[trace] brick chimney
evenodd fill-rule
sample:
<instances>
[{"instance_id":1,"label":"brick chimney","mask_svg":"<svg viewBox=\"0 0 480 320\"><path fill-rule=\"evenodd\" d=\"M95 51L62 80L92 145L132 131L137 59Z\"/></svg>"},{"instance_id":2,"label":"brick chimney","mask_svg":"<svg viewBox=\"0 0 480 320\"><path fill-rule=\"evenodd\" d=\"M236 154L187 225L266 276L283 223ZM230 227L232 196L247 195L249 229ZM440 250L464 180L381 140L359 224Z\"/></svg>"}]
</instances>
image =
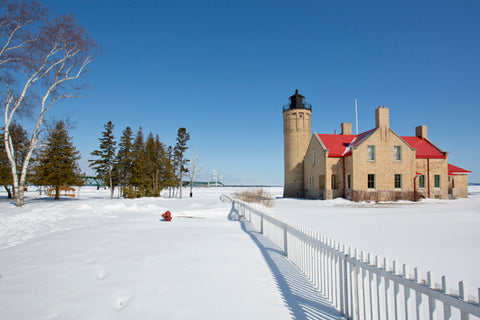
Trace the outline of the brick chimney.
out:
<instances>
[{"instance_id":1,"label":"brick chimney","mask_svg":"<svg viewBox=\"0 0 480 320\"><path fill-rule=\"evenodd\" d=\"M341 129L342 135L351 135L352 133L352 124L350 123L341 123Z\"/></svg>"},{"instance_id":2,"label":"brick chimney","mask_svg":"<svg viewBox=\"0 0 480 320\"><path fill-rule=\"evenodd\" d=\"M425 139L427 139L427 126L425 125L421 125L423 126L417 126L415 129L415 135L420 138Z\"/></svg>"},{"instance_id":3,"label":"brick chimney","mask_svg":"<svg viewBox=\"0 0 480 320\"><path fill-rule=\"evenodd\" d=\"M377 108L375 112L376 128L380 128L387 129L389 128L389 109L385 107L381 106Z\"/></svg>"}]
</instances>

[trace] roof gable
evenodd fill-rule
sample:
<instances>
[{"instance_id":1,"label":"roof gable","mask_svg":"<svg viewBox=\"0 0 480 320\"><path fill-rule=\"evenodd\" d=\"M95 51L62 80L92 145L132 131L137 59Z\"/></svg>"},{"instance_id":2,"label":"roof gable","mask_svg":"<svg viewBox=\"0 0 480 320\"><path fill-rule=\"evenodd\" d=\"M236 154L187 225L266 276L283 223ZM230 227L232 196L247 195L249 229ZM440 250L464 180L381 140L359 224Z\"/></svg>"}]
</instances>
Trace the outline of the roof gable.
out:
<instances>
[{"instance_id":1,"label":"roof gable","mask_svg":"<svg viewBox=\"0 0 480 320\"><path fill-rule=\"evenodd\" d=\"M414 136L402 136L401 138L408 144L413 148L416 149L416 158L432 158L445 159L446 157L445 152L444 152L435 146L429 141L425 139Z\"/></svg>"},{"instance_id":2,"label":"roof gable","mask_svg":"<svg viewBox=\"0 0 480 320\"><path fill-rule=\"evenodd\" d=\"M347 148L356 136L354 135L348 135L326 134L316 134L322 142L325 148L329 150L329 157L341 157Z\"/></svg>"},{"instance_id":3,"label":"roof gable","mask_svg":"<svg viewBox=\"0 0 480 320\"><path fill-rule=\"evenodd\" d=\"M325 148L329 150L329 157L339 157L351 155L351 148L356 147L375 131L377 129L373 129L357 135L330 134L316 134Z\"/></svg>"},{"instance_id":4,"label":"roof gable","mask_svg":"<svg viewBox=\"0 0 480 320\"><path fill-rule=\"evenodd\" d=\"M361 133L358 135L356 137L355 141L353 141L353 144L349 147L351 148L355 148L357 147L371 135L371 134L377 129L375 128L368 131Z\"/></svg>"}]
</instances>

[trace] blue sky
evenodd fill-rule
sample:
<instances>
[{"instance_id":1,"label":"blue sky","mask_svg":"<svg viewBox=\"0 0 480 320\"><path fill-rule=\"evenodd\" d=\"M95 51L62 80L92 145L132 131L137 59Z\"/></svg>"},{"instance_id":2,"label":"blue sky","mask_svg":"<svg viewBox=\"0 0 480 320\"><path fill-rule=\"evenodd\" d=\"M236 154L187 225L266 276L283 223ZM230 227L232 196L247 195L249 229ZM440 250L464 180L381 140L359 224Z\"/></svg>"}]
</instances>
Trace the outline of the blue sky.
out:
<instances>
[{"instance_id":1,"label":"blue sky","mask_svg":"<svg viewBox=\"0 0 480 320\"><path fill-rule=\"evenodd\" d=\"M103 54L92 63L83 81L89 85L84 98L66 101L56 105L51 115L60 118L70 115L76 127L70 131L83 157L82 168L89 172L86 161L98 146L98 139L105 123L111 119L118 139L126 126L158 134L166 145L173 145L178 127L185 127L191 134L190 148L200 155L204 167L201 178L207 179L214 168L222 173L227 184L283 184L283 150L282 107L297 88L313 106L312 131L322 133L339 132L341 122L355 122L354 99L358 98L360 132L374 128L374 109L380 105L390 108L390 126L400 135L414 135L414 126L427 125L429 139L449 153L450 163L472 171L470 182L480 182L478 119L480 114L480 3L476 1L260 1L163 1L50 0L42 1L55 14L73 14L103 49Z\"/></svg>"}]
</instances>

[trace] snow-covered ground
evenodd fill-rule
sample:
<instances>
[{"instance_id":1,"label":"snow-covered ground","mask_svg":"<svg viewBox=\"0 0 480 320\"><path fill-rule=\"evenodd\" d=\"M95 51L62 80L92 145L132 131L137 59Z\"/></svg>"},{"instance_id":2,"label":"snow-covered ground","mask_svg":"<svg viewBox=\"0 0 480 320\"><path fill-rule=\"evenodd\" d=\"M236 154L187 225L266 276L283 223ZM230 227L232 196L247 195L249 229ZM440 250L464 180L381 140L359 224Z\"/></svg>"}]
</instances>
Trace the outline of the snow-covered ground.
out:
<instances>
[{"instance_id":1,"label":"snow-covered ground","mask_svg":"<svg viewBox=\"0 0 480 320\"><path fill-rule=\"evenodd\" d=\"M314 294L300 287L298 277L289 277L295 269L273 256L275 250L266 246L260 238L230 216L230 204L219 201L221 192L233 193L236 188L196 189L193 198L176 199L152 198L127 200L117 199L110 200L108 191L83 186L79 199L65 199L57 202L39 197L35 191L28 192L25 206L17 209L0 191L0 319L109 319L113 318L166 319L286 319L294 317L304 301L314 299ZM289 220L309 227L353 247L408 264L412 268L417 265L423 273L432 269L438 280L444 273L453 287L458 280L466 280L473 295L480 286L480 256L478 248L480 237L480 187L471 187L469 199L447 200L426 200L419 203L357 204L341 199L328 201L277 199L273 207L264 210L283 216ZM167 209L172 212L173 222L159 221ZM281 198L282 188L268 188L275 195ZM316 298L315 307L322 302ZM310 295L300 297L299 292Z\"/></svg>"},{"instance_id":2,"label":"snow-covered ground","mask_svg":"<svg viewBox=\"0 0 480 320\"><path fill-rule=\"evenodd\" d=\"M38 194L29 192L25 207L16 208L6 199L0 201L0 319L269 319L290 319L291 315L278 289L270 269L258 247L242 229L239 222L229 220L230 204L219 202L219 192L212 189L197 190L193 199L159 199L109 200L107 192L84 187L80 193L80 200L31 200ZM172 222L160 222L161 216L168 208L173 214Z\"/></svg>"},{"instance_id":3,"label":"snow-covered ground","mask_svg":"<svg viewBox=\"0 0 480 320\"><path fill-rule=\"evenodd\" d=\"M367 203L355 203L341 198L327 201L315 200L277 199L274 207L265 211L283 216L289 221L306 226L351 247L379 256L379 261L383 261L383 257L387 257L390 262L394 260L401 264L406 263L412 274L414 267L418 267L421 277L426 280L426 271L432 271L436 282L440 283L441 276L445 274L450 289L458 290L458 281L464 280L469 288L469 294L477 299L480 286L480 248L480 186L469 186L469 199L443 200L423 200L417 203L409 202L383 203L379 204ZM277 197L281 197L282 189L270 189Z\"/></svg>"}]
</instances>

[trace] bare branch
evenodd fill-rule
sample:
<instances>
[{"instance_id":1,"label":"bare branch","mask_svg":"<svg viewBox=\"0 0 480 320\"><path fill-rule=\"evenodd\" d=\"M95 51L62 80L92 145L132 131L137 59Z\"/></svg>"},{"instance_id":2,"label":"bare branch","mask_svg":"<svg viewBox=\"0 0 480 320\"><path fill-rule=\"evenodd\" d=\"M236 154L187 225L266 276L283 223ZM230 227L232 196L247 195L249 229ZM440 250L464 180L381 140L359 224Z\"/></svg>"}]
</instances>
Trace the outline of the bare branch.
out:
<instances>
[{"instance_id":1,"label":"bare branch","mask_svg":"<svg viewBox=\"0 0 480 320\"><path fill-rule=\"evenodd\" d=\"M96 44L81 27L77 25L75 19L71 16L62 16L48 20L44 19L46 10L38 3L18 3L13 0L5 1L0 0L0 81L3 85L0 90L0 95L5 95L4 110L4 119L5 123L4 142L11 167L15 192L18 196L17 205L21 206L23 202L23 190L29 162L34 150L38 145L43 129L44 116L56 102L63 99L80 97L71 84L82 75L88 65L98 55L98 48ZM36 114L37 118L31 136L20 174L16 170L15 151L9 131L9 127L19 110L28 110L35 107L30 101L38 101Z\"/></svg>"}]
</instances>

